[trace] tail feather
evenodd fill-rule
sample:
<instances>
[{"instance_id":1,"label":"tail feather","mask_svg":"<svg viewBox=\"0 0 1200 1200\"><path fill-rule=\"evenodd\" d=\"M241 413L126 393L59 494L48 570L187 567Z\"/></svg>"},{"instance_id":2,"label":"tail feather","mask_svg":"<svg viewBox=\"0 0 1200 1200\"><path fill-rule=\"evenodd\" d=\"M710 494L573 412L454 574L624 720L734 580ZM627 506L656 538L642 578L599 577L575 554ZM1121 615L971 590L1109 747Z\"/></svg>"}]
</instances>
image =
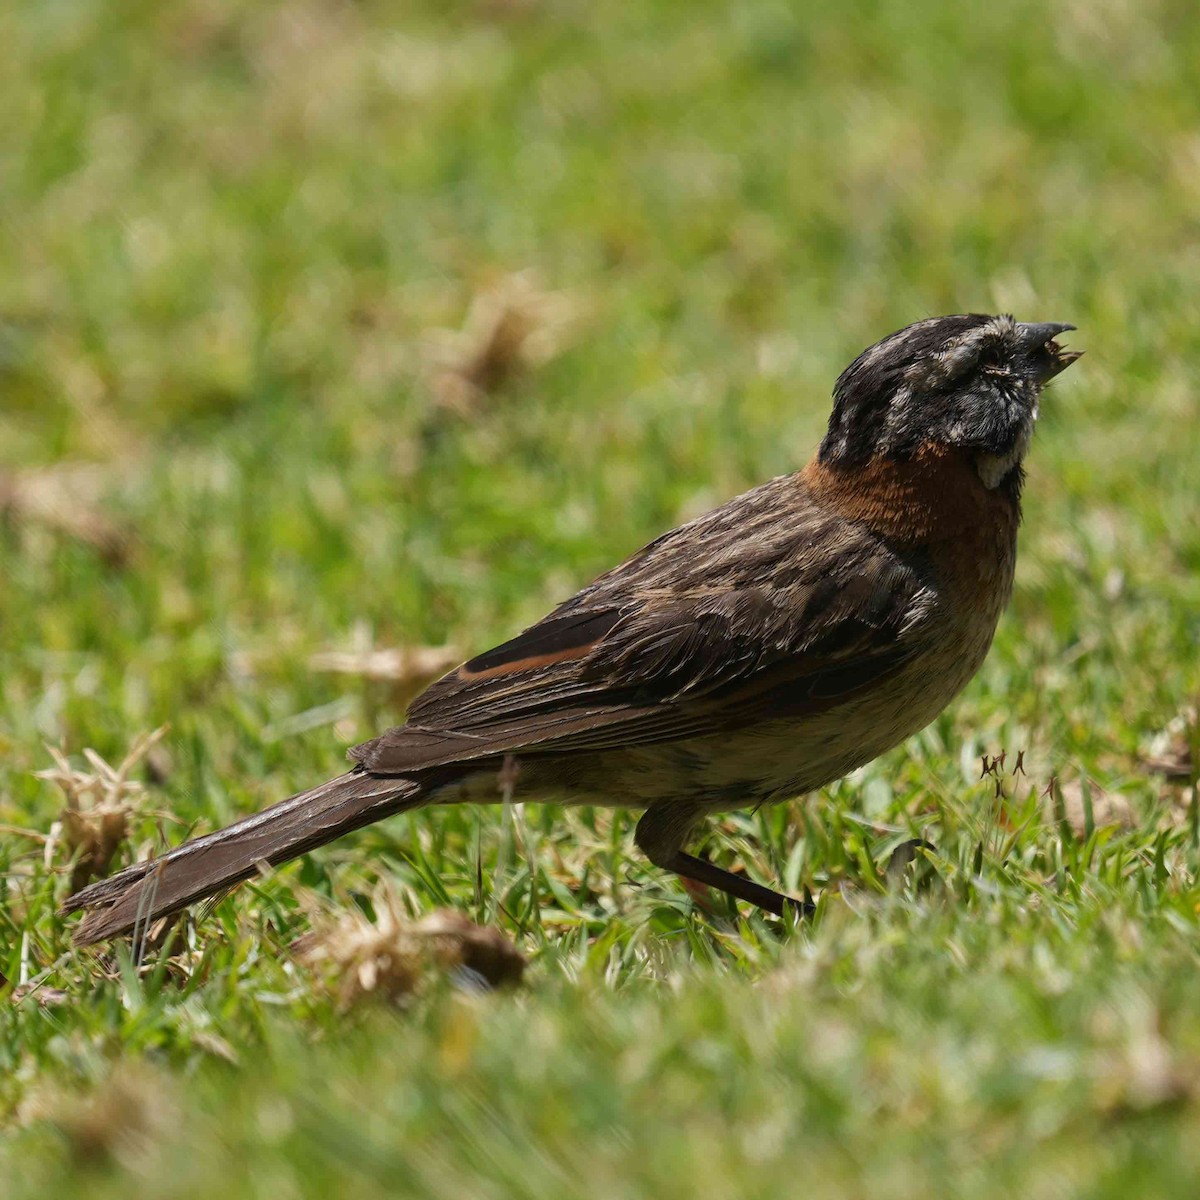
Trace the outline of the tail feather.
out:
<instances>
[{"instance_id":1,"label":"tail feather","mask_svg":"<svg viewBox=\"0 0 1200 1200\"><path fill-rule=\"evenodd\" d=\"M423 802L424 790L420 782L403 778L374 776L356 769L307 792L301 793L211 834L187 842L158 858L134 865L116 875L90 885L66 899L63 911L89 910L73 936L77 945L87 945L129 932L253 876L261 864L278 865L364 825L399 811L417 807Z\"/></svg>"}]
</instances>

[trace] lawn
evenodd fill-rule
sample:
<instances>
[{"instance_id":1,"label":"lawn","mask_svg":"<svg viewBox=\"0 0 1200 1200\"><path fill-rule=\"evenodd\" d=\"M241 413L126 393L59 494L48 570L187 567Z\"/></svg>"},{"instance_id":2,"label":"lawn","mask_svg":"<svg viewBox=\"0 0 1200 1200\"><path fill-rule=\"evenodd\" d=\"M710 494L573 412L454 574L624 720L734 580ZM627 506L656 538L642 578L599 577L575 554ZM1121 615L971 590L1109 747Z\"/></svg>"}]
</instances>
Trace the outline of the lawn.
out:
<instances>
[{"instance_id":1,"label":"lawn","mask_svg":"<svg viewBox=\"0 0 1200 1200\"><path fill-rule=\"evenodd\" d=\"M471 3L18 0L0 10L0 686L0 1192L7 1197L646 1197L1193 1197L1200 1189L1200 653L1200 23L1187 0L971 6L904 0L728 4L475 0ZM440 662L486 649L665 528L806 459L823 431L833 378L862 347L922 316L970 309L1075 323L1085 357L1048 392L1031 457L1016 591L987 663L964 695L919 737L820 794L712 825L703 852L820 901L814 920L793 928L719 900L703 905L633 851L633 814L520 806L418 812L363 831L226 897L163 952L75 951L58 908L84 851L60 783L108 789L112 867L340 772L347 746L400 719L407 699ZM503 935L529 960L521 986L482 994L424 956L399 979L358 943L448 907ZM892 849L914 835L935 846L903 879L886 876ZM123 784L105 772L138 748Z\"/></svg>"}]
</instances>

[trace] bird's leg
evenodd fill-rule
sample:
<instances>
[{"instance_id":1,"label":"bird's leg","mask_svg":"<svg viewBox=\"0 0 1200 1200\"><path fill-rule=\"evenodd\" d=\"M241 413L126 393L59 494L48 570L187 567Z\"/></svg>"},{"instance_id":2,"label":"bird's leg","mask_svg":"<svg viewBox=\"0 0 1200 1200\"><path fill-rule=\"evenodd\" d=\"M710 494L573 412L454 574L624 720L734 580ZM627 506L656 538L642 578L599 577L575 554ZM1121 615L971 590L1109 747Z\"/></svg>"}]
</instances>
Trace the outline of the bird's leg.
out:
<instances>
[{"instance_id":1,"label":"bird's leg","mask_svg":"<svg viewBox=\"0 0 1200 1200\"><path fill-rule=\"evenodd\" d=\"M806 916L813 912L815 907L810 900L796 900L688 854L681 849L699 814L695 805L659 804L647 810L639 822L635 834L635 843L654 865L706 885L779 916L789 911Z\"/></svg>"},{"instance_id":2,"label":"bird's leg","mask_svg":"<svg viewBox=\"0 0 1200 1200\"><path fill-rule=\"evenodd\" d=\"M807 900L802 901L775 891L699 858L682 852L677 852L665 867L684 877L698 881L781 917L789 911L801 916L811 915L815 908L814 904Z\"/></svg>"}]
</instances>

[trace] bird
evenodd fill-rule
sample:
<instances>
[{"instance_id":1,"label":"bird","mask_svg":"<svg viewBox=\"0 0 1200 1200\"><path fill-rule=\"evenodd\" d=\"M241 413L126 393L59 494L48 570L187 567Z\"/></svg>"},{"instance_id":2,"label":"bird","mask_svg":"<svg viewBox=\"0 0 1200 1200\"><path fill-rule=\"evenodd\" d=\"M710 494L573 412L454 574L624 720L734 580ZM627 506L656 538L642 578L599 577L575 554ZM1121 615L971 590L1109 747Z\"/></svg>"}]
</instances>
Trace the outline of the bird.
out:
<instances>
[{"instance_id":1,"label":"bird","mask_svg":"<svg viewBox=\"0 0 1200 1200\"><path fill-rule=\"evenodd\" d=\"M837 378L827 432L811 460L656 538L510 640L472 658L430 685L409 707L407 721L350 750L348 772L95 883L66 898L64 912L85 911L73 939L83 946L130 933L365 825L423 806L518 799L641 809L634 842L651 864L780 916L804 903L685 851L696 826L709 814L784 801L820 789L889 750L931 722L974 676L986 657L1013 584L1025 462L1045 385L1080 356L1054 340L1074 325L1017 321L1009 314L966 313L921 319L864 350Z\"/></svg>"}]
</instances>

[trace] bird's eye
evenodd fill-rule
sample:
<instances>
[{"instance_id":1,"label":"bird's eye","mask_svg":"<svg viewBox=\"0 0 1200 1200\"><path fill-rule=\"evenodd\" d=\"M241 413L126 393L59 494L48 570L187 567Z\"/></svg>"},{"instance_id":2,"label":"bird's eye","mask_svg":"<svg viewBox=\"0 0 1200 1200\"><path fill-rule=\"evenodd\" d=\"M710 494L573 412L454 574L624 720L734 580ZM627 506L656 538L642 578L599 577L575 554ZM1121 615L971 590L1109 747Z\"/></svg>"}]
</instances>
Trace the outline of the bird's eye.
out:
<instances>
[{"instance_id":1,"label":"bird's eye","mask_svg":"<svg viewBox=\"0 0 1200 1200\"><path fill-rule=\"evenodd\" d=\"M976 369L988 373L1003 373L1006 369L1006 364L1001 348L994 345L982 347L976 362Z\"/></svg>"}]
</instances>

